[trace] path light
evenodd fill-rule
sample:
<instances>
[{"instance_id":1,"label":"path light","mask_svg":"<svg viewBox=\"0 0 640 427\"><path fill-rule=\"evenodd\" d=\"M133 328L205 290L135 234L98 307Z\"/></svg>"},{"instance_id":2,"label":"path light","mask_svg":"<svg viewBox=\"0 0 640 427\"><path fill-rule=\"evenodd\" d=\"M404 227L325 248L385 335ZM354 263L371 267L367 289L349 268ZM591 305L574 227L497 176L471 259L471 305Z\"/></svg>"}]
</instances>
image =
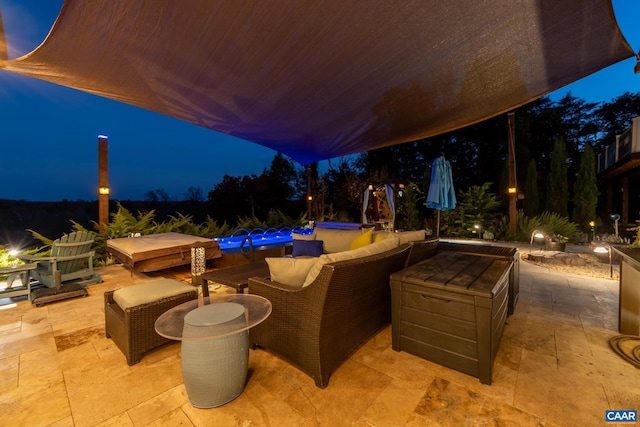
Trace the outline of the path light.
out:
<instances>
[{"instance_id":1,"label":"path light","mask_svg":"<svg viewBox=\"0 0 640 427\"><path fill-rule=\"evenodd\" d=\"M196 246L194 245L191 249L191 265L192 281L192 285L196 286L200 286L203 282L201 275L205 273L206 267L205 248L200 246ZM209 297L208 286L202 285L202 293L203 297Z\"/></svg>"},{"instance_id":2,"label":"path light","mask_svg":"<svg viewBox=\"0 0 640 427\"><path fill-rule=\"evenodd\" d=\"M606 244L596 246L593 250L593 252L600 254L608 253L610 268L610 275L611 279L613 277L612 256L612 249L610 245Z\"/></svg>"},{"instance_id":3,"label":"path light","mask_svg":"<svg viewBox=\"0 0 640 427\"><path fill-rule=\"evenodd\" d=\"M538 230L534 230L531 235L530 244L530 254L532 251L532 246L534 239L542 239L545 237L544 233Z\"/></svg>"},{"instance_id":4,"label":"path light","mask_svg":"<svg viewBox=\"0 0 640 427\"><path fill-rule=\"evenodd\" d=\"M481 229L481 225L479 224L475 224L474 227L476 229L480 239L482 239Z\"/></svg>"}]
</instances>

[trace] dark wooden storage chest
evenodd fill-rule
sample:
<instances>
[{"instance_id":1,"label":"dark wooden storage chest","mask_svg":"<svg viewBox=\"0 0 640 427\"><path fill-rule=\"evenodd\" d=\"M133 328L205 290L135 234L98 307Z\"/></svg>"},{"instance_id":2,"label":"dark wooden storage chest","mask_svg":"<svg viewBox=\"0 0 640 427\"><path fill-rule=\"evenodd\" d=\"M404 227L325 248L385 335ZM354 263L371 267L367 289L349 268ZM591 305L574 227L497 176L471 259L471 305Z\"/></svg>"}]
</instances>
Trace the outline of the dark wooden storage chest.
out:
<instances>
[{"instance_id":1,"label":"dark wooden storage chest","mask_svg":"<svg viewBox=\"0 0 640 427\"><path fill-rule=\"evenodd\" d=\"M392 348L397 351L405 351L443 365L477 377L485 384L491 384L493 363L497 352L507 314L509 277L512 262L507 259L443 251L426 260L391 275L392 309Z\"/></svg>"}]
</instances>

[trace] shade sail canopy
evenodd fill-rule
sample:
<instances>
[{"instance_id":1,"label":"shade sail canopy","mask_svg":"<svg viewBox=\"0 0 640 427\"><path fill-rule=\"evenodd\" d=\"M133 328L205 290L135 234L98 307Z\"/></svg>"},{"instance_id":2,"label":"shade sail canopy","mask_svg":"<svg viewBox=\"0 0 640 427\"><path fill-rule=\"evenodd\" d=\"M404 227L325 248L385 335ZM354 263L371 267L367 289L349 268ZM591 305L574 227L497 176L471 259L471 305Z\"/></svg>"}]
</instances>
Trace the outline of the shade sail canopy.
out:
<instances>
[{"instance_id":1,"label":"shade sail canopy","mask_svg":"<svg viewBox=\"0 0 640 427\"><path fill-rule=\"evenodd\" d=\"M260 144L286 154L302 164L428 137L478 122L516 107L633 55L616 24L610 0L414 0L320 1L110 0L98 1L66 0L48 38L33 53L0 63L0 68L134 105Z\"/></svg>"}]
</instances>

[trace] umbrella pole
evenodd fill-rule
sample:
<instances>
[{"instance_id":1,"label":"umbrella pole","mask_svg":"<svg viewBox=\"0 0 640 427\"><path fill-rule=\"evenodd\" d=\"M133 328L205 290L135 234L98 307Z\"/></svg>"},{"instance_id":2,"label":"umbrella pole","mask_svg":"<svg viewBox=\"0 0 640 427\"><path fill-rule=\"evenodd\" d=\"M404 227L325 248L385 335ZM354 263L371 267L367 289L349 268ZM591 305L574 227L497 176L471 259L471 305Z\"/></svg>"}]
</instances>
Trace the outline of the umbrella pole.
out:
<instances>
[{"instance_id":1,"label":"umbrella pole","mask_svg":"<svg viewBox=\"0 0 640 427\"><path fill-rule=\"evenodd\" d=\"M436 237L439 238L440 232L440 210L437 210L437 233Z\"/></svg>"}]
</instances>

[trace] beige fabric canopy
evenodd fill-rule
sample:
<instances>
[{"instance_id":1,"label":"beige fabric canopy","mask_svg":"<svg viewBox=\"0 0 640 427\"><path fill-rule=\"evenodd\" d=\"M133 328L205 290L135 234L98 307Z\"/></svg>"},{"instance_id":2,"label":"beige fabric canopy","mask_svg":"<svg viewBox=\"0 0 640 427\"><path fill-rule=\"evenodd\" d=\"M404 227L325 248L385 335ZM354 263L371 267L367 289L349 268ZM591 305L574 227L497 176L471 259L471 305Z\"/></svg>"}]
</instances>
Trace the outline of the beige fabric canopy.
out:
<instances>
[{"instance_id":1,"label":"beige fabric canopy","mask_svg":"<svg viewBox=\"0 0 640 427\"><path fill-rule=\"evenodd\" d=\"M610 0L324 0L320 1L126 0L67 0L45 43L27 56L0 63L0 68L131 104L264 145L289 156L303 164L432 136L489 118L523 104L634 54L617 27Z\"/></svg>"}]
</instances>

